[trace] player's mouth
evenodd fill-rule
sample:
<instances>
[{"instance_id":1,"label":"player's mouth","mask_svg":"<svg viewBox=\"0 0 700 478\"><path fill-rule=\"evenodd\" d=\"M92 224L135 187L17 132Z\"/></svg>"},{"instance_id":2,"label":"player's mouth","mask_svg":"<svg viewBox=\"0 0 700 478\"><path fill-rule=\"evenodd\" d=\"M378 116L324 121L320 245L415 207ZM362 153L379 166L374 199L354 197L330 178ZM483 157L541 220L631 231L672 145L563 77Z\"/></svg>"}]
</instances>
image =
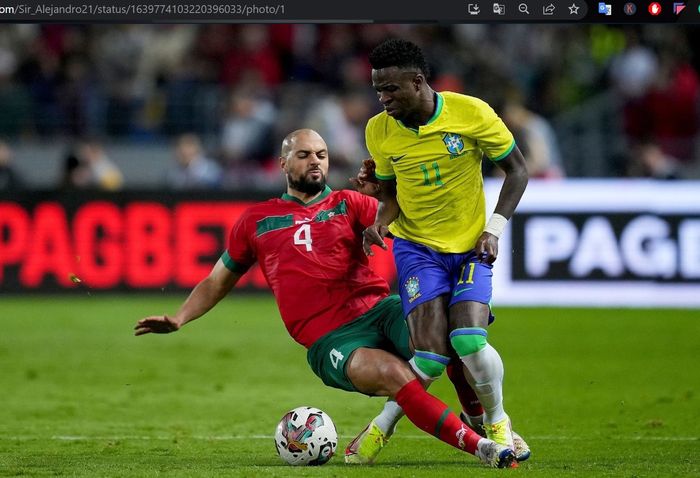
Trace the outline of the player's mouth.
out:
<instances>
[{"instance_id":1,"label":"player's mouth","mask_svg":"<svg viewBox=\"0 0 700 478\"><path fill-rule=\"evenodd\" d=\"M313 169L315 170L310 170L307 174L307 176L311 177L313 179L317 179L315 180L322 179L323 175L323 172L319 169Z\"/></svg>"}]
</instances>

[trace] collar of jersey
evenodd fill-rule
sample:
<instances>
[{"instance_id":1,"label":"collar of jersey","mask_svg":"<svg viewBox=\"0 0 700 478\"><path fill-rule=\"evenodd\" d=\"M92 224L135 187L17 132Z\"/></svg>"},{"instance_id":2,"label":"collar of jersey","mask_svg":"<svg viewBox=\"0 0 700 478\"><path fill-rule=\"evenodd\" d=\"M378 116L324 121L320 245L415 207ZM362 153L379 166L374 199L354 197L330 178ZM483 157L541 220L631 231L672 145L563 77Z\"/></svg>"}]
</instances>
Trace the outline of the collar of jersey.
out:
<instances>
[{"instance_id":1,"label":"collar of jersey","mask_svg":"<svg viewBox=\"0 0 700 478\"><path fill-rule=\"evenodd\" d=\"M443 109L444 100L441 94L435 91L436 101L436 106L435 111L431 118L428 120L426 124L419 127L425 127L435 122L440 115ZM419 133L419 129L411 128L403 124L400 120L396 120L400 126L413 132L417 134Z\"/></svg>"},{"instance_id":2,"label":"collar of jersey","mask_svg":"<svg viewBox=\"0 0 700 478\"><path fill-rule=\"evenodd\" d=\"M309 206L318 202L326 198L332 191L330 187L326 185L325 190L317 197L310 201L306 203L299 199L293 196L285 193L280 198L287 201L292 201L304 206Z\"/></svg>"}]
</instances>

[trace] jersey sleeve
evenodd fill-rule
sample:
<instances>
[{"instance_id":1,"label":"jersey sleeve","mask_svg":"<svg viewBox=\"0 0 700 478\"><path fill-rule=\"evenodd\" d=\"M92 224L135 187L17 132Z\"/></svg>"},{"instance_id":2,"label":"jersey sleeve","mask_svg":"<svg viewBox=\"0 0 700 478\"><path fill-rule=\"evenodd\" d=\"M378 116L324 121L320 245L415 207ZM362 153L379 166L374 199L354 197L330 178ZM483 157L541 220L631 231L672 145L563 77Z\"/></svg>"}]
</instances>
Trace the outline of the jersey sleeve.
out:
<instances>
[{"instance_id":1,"label":"jersey sleeve","mask_svg":"<svg viewBox=\"0 0 700 478\"><path fill-rule=\"evenodd\" d=\"M355 217L356 221L359 225L360 230L363 230L374 223L378 206L378 201L374 198L354 191L350 191L349 202L352 215Z\"/></svg>"},{"instance_id":2,"label":"jersey sleeve","mask_svg":"<svg viewBox=\"0 0 700 478\"><path fill-rule=\"evenodd\" d=\"M366 145L371 157L374 159L376 166L375 174L378 179L383 180L395 179L395 174L390 160L382 155L380 145L377 139L378 137L377 130L380 126L377 115L368 121L365 133Z\"/></svg>"},{"instance_id":3,"label":"jersey sleeve","mask_svg":"<svg viewBox=\"0 0 700 478\"><path fill-rule=\"evenodd\" d=\"M230 231L226 250L223 254L221 258L227 268L233 272L244 273L253 265L256 260L255 253L251 241L251 236L249 232L249 224L251 220L249 214L244 213L238 220Z\"/></svg>"},{"instance_id":4,"label":"jersey sleeve","mask_svg":"<svg viewBox=\"0 0 700 478\"><path fill-rule=\"evenodd\" d=\"M480 148L491 161L498 161L508 156L515 146L515 141L512 134L502 120L488 104L481 100L474 98L473 111L473 116L470 122L473 126L472 135L476 140Z\"/></svg>"}]
</instances>

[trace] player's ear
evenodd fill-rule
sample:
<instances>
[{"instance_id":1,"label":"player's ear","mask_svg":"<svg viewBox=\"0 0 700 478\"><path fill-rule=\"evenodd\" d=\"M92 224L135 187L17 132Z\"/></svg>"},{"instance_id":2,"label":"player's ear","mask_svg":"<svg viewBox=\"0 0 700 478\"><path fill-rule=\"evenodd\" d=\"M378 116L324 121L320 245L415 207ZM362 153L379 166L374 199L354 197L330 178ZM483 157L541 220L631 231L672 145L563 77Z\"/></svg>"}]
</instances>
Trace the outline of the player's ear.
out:
<instances>
[{"instance_id":1,"label":"player's ear","mask_svg":"<svg viewBox=\"0 0 700 478\"><path fill-rule=\"evenodd\" d=\"M412 82L416 91L419 91L424 83L426 82L425 77L420 73L419 73L414 76Z\"/></svg>"},{"instance_id":2,"label":"player's ear","mask_svg":"<svg viewBox=\"0 0 700 478\"><path fill-rule=\"evenodd\" d=\"M281 156L280 155L279 160L280 169L286 171L286 168L287 160L285 157Z\"/></svg>"}]
</instances>

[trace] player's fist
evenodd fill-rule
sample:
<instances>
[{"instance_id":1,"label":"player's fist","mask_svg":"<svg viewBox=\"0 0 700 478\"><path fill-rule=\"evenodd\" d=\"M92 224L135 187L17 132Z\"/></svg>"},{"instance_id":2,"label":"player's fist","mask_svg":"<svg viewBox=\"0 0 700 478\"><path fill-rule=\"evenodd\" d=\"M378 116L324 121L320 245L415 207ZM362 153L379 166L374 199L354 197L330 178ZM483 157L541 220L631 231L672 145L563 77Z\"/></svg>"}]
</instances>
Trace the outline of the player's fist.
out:
<instances>
[{"instance_id":1,"label":"player's fist","mask_svg":"<svg viewBox=\"0 0 700 478\"><path fill-rule=\"evenodd\" d=\"M369 158L364 160L360 169L356 177L348 179L355 189L363 194L377 198L379 197L379 193L380 191L378 181L375 174L376 165L373 159Z\"/></svg>"},{"instance_id":2,"label":"player's fist","mask_svg":"<svg viewBox=\"0 0 700 478\"><path fill-rule=\"evenodd\" d=\"M479 262L490 264L493 264L497 258L498 252L498 237L488 232L483 232L477 241L475 249Z\"/></svg>"},{"instance_id":3,"label":"player's fist","mask_svg":"<svg viewBox=\"0 0 700 478\"><path fill-rule=\"evenodd\" d=\"M358 179L371 182L377 183L377 180L375 172L376 170L376 164L372 157L367 159L363 160L362 165L358 174Z\"/></svg>"}]
</instances>

